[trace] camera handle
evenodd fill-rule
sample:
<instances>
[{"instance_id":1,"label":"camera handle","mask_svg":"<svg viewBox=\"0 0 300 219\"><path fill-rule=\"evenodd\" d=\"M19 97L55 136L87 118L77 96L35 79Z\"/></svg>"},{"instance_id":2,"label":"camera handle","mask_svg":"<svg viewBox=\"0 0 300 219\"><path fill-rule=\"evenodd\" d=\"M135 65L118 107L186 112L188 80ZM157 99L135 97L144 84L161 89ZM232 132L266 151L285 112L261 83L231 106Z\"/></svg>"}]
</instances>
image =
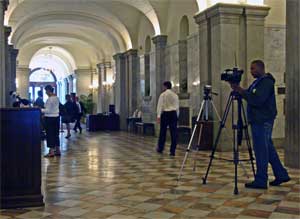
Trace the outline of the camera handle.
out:
<instances>
[{"instance_id":1,"label":"camera handle","mask_svg":"<svg viewBox=\"0 0 300 219\"><path fill-rule=\"evenodd\" d=\"M225 126L227 118L231 107L232 113L232 118L233 140L233 159L225 159L217 158L219 159L231 162L233 162L235 166L235 181L234 194L238 194L237 180L237 169L239 162L244 161L249 161L251 162L253 174L255 175L254 165L253 160L254 160L249 135L248 128L248 124L244 107L242 101L241 95L234 91L232 91L227 102L224 114L220 123L217 135L211 154L210 159L205 176L203 179L203 184L206 184L207 179L212 162L215 157L214 157L220 138L222 130ZM244 160L239 159L239 147L242 142L242 135L244 129L249 155L249 159L242 159ZM235 113L234 108L234 102L237 102L238 114L237 123L234 122L234 117Z\"/></svg>"}]
</instances>

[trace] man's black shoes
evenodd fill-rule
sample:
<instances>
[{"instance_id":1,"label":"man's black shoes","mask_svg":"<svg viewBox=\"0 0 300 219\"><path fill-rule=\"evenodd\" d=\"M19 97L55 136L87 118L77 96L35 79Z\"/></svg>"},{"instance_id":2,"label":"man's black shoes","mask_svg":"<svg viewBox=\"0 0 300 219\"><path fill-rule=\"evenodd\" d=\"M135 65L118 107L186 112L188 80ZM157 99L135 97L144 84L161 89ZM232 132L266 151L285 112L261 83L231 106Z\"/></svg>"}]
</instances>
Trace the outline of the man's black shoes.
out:
<instances>
[{"instance_id":1,"label":"man's black shoes","mask_svg":"<svg viewBox=\"0 0 300 219\"><path fill-rule=\"evenodd\" d=\"M175 155L176 154L171 152L169 155L170 156L174 157Z\"/></svg>"},{"instance_id":2,"label":"man's black shoes","mask_svg":"<svg viewBox=\"0 0 300 219\"><path fill-rule=\"evenodd\" d=\"M267 189L267 185L263 186L265 185L260 185L254 181L253 182L245 183L245 187L247 188L256 189Z\"/></svg>"},{"instance_id":3,"label":"man's black shoes","mask_svg":"<svg viewBox=\"0 0 300 219\"><path fill-rule=\"evenodd\" d=\"M290 177L286 177L288 178L280 179L276 179L268 184L271 186L278 186L283 183L287 182L291 180Z\"/></svg>"},{"instance_id":4,"label":"man's black shoes","mask_svg":"<svg viewBox=\"0 0 300 219\"><path fill-rule=\"evenodd\" d=\"M156 149L156 152L160 154L164 153L163 152L162 150Z\"/></svg>"}]
</instances>

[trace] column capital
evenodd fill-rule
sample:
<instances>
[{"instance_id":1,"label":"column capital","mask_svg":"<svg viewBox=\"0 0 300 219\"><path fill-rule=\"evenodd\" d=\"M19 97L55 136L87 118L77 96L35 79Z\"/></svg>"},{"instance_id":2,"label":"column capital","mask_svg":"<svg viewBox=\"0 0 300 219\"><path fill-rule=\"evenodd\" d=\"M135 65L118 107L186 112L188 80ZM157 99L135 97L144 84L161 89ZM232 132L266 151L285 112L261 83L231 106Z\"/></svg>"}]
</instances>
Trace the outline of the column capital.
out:
<instances>
[{"instance_id":1,"label":"column capital","mask_svg":"<svg viewBox=\"0 0 300 219\"><path fill-rule=\"evenodd\" d=\"M246 6L237 4L231 4L219 3L211 7L206 10L207 17L210 18L216 16L229 16L235 17L240 16L243 14L244 8Z\"/></svg>"},{"instance_id":2,"label":"column capital","mask_svg":"<svg viewBox=\"0 0 300 219\"><path fill-rule=\"evenodd\" d=\"M263 26L264 25L264 21L265 17L269 14L270 7L264 6L245 6L245 15L247 24L259 24Z\"/></svg>"},{"instance_id":3,"label":"column capital","mask_svg":"<svg viewBox=\"0 0 300 219\"><path fill-rule=\"evenodd\" d=\"M154 36L152 39L152 42L157 46L165 46L167 43L167 35L156 35L158 36Z\"/></svg>"},{"instance_id":4,"label":"column capital","mask_svg":"<svg viewBox=\"0 0 300 219\"><path fill-rule=\"evenodd\" d=\"M118 53L114 55L113 56L114 60L123 59L124 58L124 54L122 53Z\"/></svg>"},{"instance_id":5,"label":"column capital","mask_svg":"<svg viewBox=\"0 0 300 219\"><path fill-rule=\"evenodd\" d=\"M195 22L199 25L204 24L202 23L207 23L207 16L206 11L203 11L199 13L194 16Z\"/></svg>"},{"instance_id":6,"label":"column capital","mask_svg":"<svg viewBox=\"0 0 300 219\"><path fill-rule=\"evenodd\" d=\"M248 16L262 17L263 18L267 16L269 12L270 8L271 7L265 6L258 6L246 5L244 6L245 10L245 15Z\"/></svg>"},{"instance_id":7,"label":"column capital","mask_svg":"<svg viewBox=\"0 0 300 219\"><path fill-rule=\"evenodd\" d=\"M107 68L111 68L111 62L109 61L105 62L99 63L97 65L97 68L105 68L103 67Z\"/></svg>"},{"instance_id":8,"label":"column capital","mask_svg":"<svg viewBox=\"0 0 300 219\"><path fill-rule=\"evenodd\" d=\"M10 26L4 26L5 37L8 38L10 36L12 29Z\"/></svg>"},{"instance_id":9,"label":"column capital","mask_svg":"<svg viewBox=\"0 0 300 219\"><path fill-rule=\"evenodd\" d=\"M18 55L19 51L19 50L14 48L13 45L9 45L9 51L12 56L15 57Z\"/></svg>"},{"instance_id":10,"label":"column capital","mask_svg":"<svg viewBox=\"0 0 300 219\"><path fill-rule=\"evenodd\" d=\"M138 54L138 50L134 49L131 49L124 52L125 57L126 56L137 56Z\"/></svg>"}]
</instances>

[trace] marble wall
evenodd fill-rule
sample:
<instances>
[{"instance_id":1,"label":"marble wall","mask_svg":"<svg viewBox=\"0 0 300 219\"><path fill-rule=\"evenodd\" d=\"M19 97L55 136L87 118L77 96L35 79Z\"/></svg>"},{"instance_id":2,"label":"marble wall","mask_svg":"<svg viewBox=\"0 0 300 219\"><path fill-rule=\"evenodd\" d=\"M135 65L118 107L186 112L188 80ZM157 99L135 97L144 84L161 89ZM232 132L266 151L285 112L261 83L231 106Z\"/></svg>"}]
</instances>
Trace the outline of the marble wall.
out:
<instances>
[{"instance_id":1,"label":"marble wall","mask_svg":"<svg viewBox=\"0 0 300 219\"><path fill-rule=\"evenodd\" d=\"M188 36L187 43L187 56L188 88L189 99L180 100L180 106L188 106L190 109L190 118L197 115L200 108L203 93L200 85L202 81L200 77L199 36L198 32ZM271 72L276 79L276 91L278 87L284 87L284 77L283 75L285 67L285 26L269 26L271 25L265 27L265 43L264 54L267 71ZM175 86L179 84L179 43L167 45L165 53L166 79L172 81L174 86L174 91L179 92L179 86ZM149 97L144 98L144 67L144 56L139 56L140 72L140 84L141 88L138 104L142 106L144 112L145 120L155 122L156 113L155 115L157 102ZM285 95L277 94L277 98L278 116L275 123L273 138L280 139L284 138L284 128L285 118L283 114L284 102ZM153 76L155 73L155 62L154 64L155 53L150 53L150 74L152 75L151 80L152 88L150 92L153 93L154 85Z\"/></svg>"},{"instance_id":2,"label":"marble wall","mask_svg":"<svg viewBox=\"0 0 300 219\"><path fill-rule=\"evenodd\" d=\"M275 85L277 106L278 113L274 128L273 135L276 138L284 138L285 126L284 103L285 98L285 94L278 93L278 89L285 88L284 76L285 74L285 41L285 34L286 30L285 26L281 25L269 25L265 27L265 55L264 53L266 67L266 71L272 73L276 81Z\"/></svg>"}]
</instances>

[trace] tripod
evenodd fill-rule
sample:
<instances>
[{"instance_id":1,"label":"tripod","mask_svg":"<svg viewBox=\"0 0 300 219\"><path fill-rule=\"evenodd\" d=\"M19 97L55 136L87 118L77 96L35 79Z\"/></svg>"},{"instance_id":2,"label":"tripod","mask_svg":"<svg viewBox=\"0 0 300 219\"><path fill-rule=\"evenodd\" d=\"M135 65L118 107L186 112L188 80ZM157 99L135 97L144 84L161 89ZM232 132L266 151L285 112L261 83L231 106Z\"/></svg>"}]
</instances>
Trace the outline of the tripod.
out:
<instances>
[{"instance_id":1,"label":"tripod","mask_svg":"<svg viewBox=\"0 0 300 219\"><path fill-rule=\"evenodd\" d=\"M234 180L235 180L234 194L238 194L237 180L237 167L239 162L246 161L250 161L252 166L253 174L255 175L254 163L253 162L254 159L249 136L248 127L248 123L246 117L245 110L242 102L242 98L240 94L234 91L232 91L227 102L224 114L220 124L215 142L212 150L208 167L204 178L203 179L203 184L206 184L206 182L212 162L215 157L214 157L221 134L222 129L225 127L226 120L230 110L230 106L232 109L232 118L233 140L233 159L220 159L226 161L233 162L235 166L235 176ZM249 155L249 159L239 159L239 146L241 145L243 136L243 130L245 133L245 137ZM237 111L238 117L236 123L234 118L235 112L234 102L237 102Z\"/></svg>"},{"instance_id":2,"label":"tripod","mask_svg":"<svg viewBox=\"0 0 300 219\"><path fill-rule=\"evenodd\" d=\"M202 102L200 106L200 108L196 121L196 123L193 129L192 135L189 141L188 147L187 147L184 159L182 163L180 171L178 177L178 181L180 180L183 170L185 164L187 160L192 144L195 134L199 124L200 124L199 134L198 139L198 145L199 147L202 134L202 133L205 120L207 123L208 119L209 109L209 105L212 105L214 109L219 120L220 121L221 120L219 115L217 111L215 106L212 101L212 94L218 95L215 93L211 92L211 86L207 85L204 88L204 97ZM196 158L194 161L194 168L193 168L195 171L196 163Z\"/></svg>"}]
</instances>

